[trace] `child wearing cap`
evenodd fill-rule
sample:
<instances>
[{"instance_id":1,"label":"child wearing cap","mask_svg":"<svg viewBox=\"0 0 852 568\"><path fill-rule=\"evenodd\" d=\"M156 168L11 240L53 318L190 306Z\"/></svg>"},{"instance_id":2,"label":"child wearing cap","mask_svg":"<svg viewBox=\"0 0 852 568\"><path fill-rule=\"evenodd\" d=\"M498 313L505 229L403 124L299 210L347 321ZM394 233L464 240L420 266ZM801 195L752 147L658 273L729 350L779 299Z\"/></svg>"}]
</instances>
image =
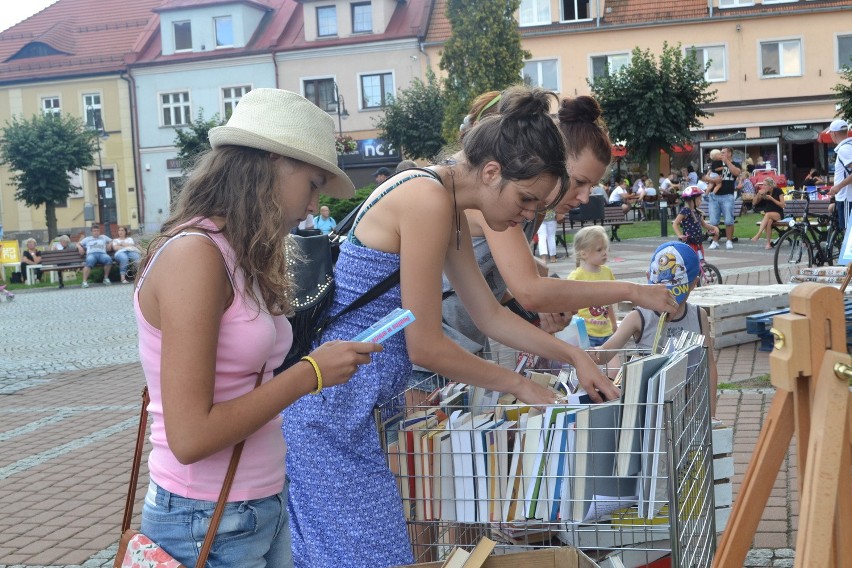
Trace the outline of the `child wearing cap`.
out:
<instances>
[{"instance_id":1,"label":"child wearing cap","mask_svg":"<svg viewBox=\"0 0 852 568\"><path fill-rule=\"evenodd\" d=\"M688 297L697 284L699 272L699 259L695 251L685 243L673 241L659 246L653 254L647 275L649 283L666 285L679 305L679 309L667 321L663 330L663 338L673 336L683 331L690 331L703 334L705 338L704 346L707 350L710 403L710 416L715 416L718 375L714 355L713 341L709 334L708 316L703 308L688 303ZM632 337L638 348L648 350L652 348L661 313L637 306L624 318L611 338L602 345L596 359L599 364L603 364L612 359L618 349L623 348ZM690 367L698 362L691 358L689 362Z\"/></svg>"}]
</instances>

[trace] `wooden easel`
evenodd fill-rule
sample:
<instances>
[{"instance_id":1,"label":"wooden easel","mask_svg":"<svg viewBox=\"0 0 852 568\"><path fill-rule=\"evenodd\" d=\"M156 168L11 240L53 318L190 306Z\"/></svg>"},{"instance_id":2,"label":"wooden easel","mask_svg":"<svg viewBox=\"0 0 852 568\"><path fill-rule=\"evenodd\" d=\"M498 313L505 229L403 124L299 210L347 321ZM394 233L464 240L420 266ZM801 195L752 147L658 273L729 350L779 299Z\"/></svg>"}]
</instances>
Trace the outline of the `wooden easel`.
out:
<instances>
[{"instance_id":1,"label":"wooden easel","mask_svg":"<svg viewBox=\"0 0 852 568\"><path fill-rule=\"evenodd\" d=\"M762 429L738 497L712 566L716 568L742 567L784 457L794 433L797 441L798 488L801 502L795 561L795 567L842 568L852 566L852 397L849 390L849 378L852 374L852 360L846 351L845 321L842 292L830 286L803 282L790 293L790 313L774 317L775 350L770 356L771 382L777 389Z\"/></svg>"}]
</instances>

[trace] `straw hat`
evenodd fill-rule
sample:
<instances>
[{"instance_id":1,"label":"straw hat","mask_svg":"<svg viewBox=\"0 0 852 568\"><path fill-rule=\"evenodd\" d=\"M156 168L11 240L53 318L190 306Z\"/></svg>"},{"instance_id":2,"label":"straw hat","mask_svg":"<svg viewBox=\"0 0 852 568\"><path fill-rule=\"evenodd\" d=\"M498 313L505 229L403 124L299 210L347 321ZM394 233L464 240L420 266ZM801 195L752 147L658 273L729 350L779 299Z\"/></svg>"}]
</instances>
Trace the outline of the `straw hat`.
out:
<instances>
[{"instance_id":1,"label":"straw hat","mask_svg":"<svg viewBox=\"0 0 852 568\"><path fill-rule=\"evenodd\" d=\"M300 95L284 90L268 88L260 88L252 90L242 97L226 125L213 128L209 132L209 139L213 148L225 145L233 145L249 147L296 159L321 168L332 175L320 192L332 197L347 198L354 196L354 184L336 164L337 158L334 133L334 121L328 114Z\"/></svg>"}]
</instances>

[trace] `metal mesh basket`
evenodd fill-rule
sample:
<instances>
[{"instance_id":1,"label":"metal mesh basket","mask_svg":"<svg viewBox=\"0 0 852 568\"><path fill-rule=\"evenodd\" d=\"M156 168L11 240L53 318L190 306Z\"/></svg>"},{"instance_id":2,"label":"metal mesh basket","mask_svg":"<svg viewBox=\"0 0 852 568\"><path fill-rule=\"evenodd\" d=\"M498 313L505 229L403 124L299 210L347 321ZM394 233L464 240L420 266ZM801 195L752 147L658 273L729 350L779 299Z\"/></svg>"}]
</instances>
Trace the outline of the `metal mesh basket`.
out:
<instances>
[{"instance_id":1,"label":"metal mesh basket","mask_svg":"<svg viewBox=\"0 0 852 568\"><path fill-rule=\"evenodd\" d=\"M603 405L571 404L530 408L521 404L507 404L496 394L472 387L464 388L434 374L376 409L376 418L389 465L396 475L415 557L418 562L442 561L455 546L472 548L482 536L497 541L497 554L542 547L575 546L597 560L617 554L626 566L642 566L671 555L673 566L692 567L709 566L715 549L713 481L706 351L700 348L700 360L666 395L663 403L627 405L619 401ZM624 429L653 443L640 451L621 445ZM620 428L624 413L643 416L643 428ZM498 363L513 367L519 354L505 351L492 357ZM437 389L458 393L436 406ZM626 360L637 351L627 350L623 354Z\"/></svg>"}]
</instances>

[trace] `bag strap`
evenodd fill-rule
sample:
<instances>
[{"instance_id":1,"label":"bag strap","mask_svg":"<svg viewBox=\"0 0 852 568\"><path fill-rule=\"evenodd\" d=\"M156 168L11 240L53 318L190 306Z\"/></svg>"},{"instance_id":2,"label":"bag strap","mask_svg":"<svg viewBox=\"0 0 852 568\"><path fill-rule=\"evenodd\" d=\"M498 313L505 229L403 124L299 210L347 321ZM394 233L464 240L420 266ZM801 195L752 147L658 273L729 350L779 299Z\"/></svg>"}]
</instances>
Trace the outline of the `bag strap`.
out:
<instances>
[{"instance_id":1,"label":"bag strap","mask_svg":"<svg viewBox=\"0 0 852 568\"><path fill-rule=\"evenodd\" d=\"M341 311L334 316L328 319L323 325L323 329L344 315L365 305L377 298L389 290L400 281L400 269L396 269L381 281L375 285L369 290L360 296L353 302L347 306Z\"/></svg>"},{"instance_id":2,"label":"bag strap","mask_svg":"<svg viewBox=\"0 0 852 568\"><path fill-rule=\"evenodd\" d=\"M213 543L235 475L245 441L244 440L235 445L229 465L215 509L196 564L196 568L203 568ZM135 502L135 498L147 424L147 407L150 401L147 385L142 392L142 405L130 481L121 530L121 534L130 528ZM258 373L254 388L260 386L265 371L266 363Z\"/></svg>"}]
</instances>

